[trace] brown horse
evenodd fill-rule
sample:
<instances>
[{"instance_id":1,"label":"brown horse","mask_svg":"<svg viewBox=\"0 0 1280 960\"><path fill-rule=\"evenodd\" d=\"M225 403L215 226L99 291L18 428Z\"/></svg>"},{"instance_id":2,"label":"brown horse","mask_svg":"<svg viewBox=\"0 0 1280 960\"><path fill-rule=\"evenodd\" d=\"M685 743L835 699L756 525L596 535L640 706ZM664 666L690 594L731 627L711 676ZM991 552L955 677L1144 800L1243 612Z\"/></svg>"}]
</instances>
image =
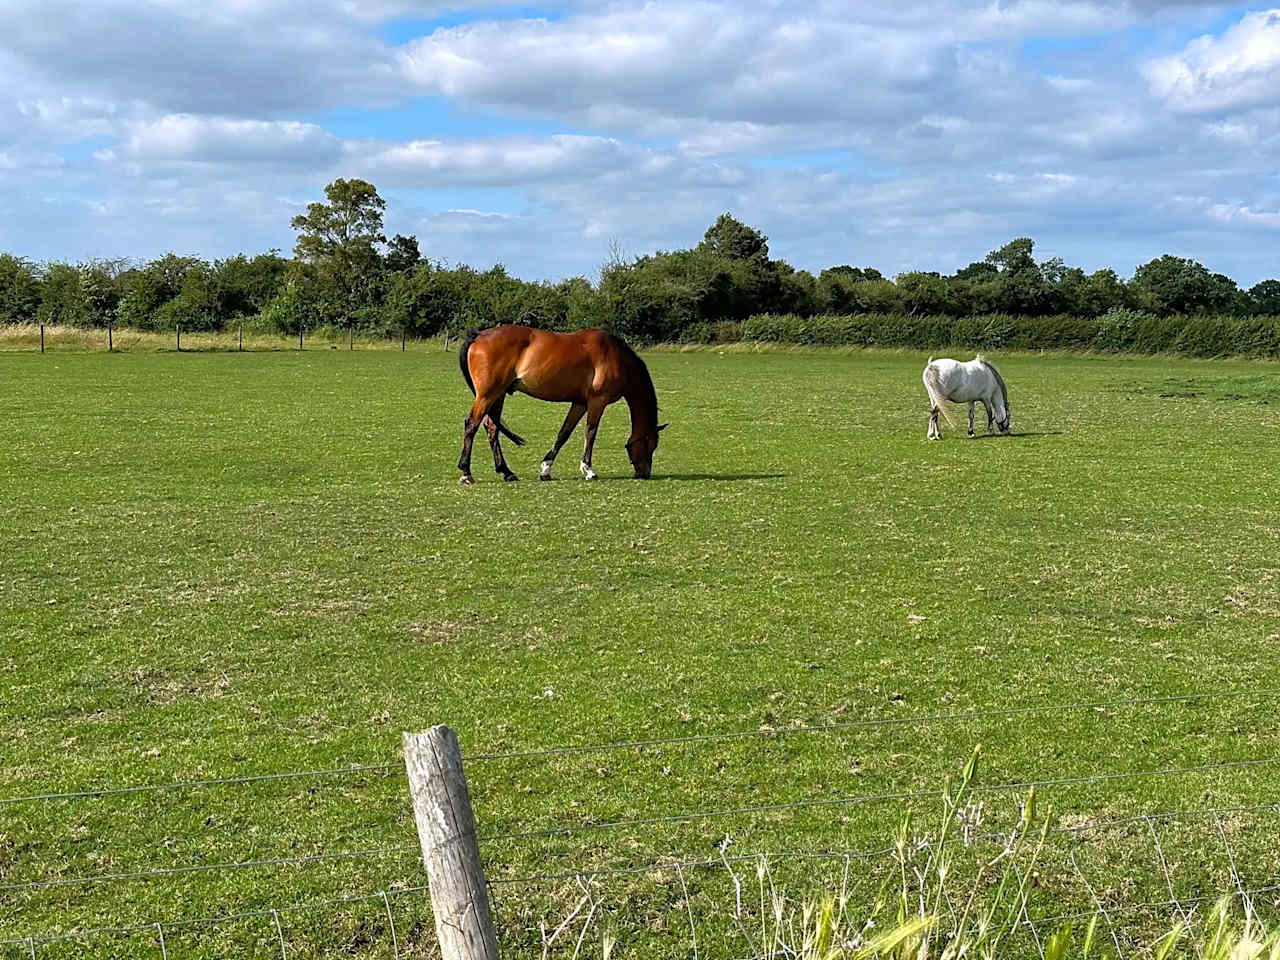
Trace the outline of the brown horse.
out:
<instances>
[{"instance_id":1,"label":"brown horse","mask_svg":"<svg viewBox=\"0 0 1280 960\"><path fill-rule=\"evenodd\" d=\"M519 479L506 464L499 442L500 432L520 446L525 441L507 428L501 419L504 397L518 391L539 399L571 404L554 444L543 458L539 479L550 480L552 464L584 413L587 419L585 445L580 471L590 481L598 478L592 467L592 453L598 425L606 406L620 399L627 400L633 425L626 449L637 478L649 478L660 432L667 424L657 424L657 397L647 366L625 342L600 328L564 334L521 326L499 326L469 335L460 346L459 359L462 375L476 398L464 422L462 448L458 465L463 485L474 483L470 468L474 435L483 423L488 435L496 470L507 482Z\"/></svg>"}]
</instances>

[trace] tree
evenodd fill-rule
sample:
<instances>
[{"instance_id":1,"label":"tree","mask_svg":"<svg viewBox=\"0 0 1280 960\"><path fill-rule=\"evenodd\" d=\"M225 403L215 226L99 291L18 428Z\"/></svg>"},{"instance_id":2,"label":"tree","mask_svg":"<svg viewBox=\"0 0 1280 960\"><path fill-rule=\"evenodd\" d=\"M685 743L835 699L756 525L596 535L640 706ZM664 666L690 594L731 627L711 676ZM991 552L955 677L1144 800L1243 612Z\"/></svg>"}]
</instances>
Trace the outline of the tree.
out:
<instances>
[{"instance_id":1,"label":"tree","mask_svg":"<svg viewBox=\"0 0 1280 960\"><path fill-rule=\"evenodd\" d=\"M40 282L33 265L24 259L4 252L0 257L0 324L29 323L35 322L40 302Z\"/></svg>"},{"instance_id":2,"label":"tree","mask_svg":"<svg viewBox=\"0 0 1280 960\"><path fill-rule=\"evenodd\" d=\"M740 222L727 212L720 215L712 226L708 228L698 249L734 260L747 260L762 265L767 264L769 251L767 237L758 231Z\"/></svg>"},{"instance_id":3,"label":"tree","mask_svg":"<svg viewBox=\"0 0 1280 960\"><path fill-rule=\"evenodd\" d=\"M1247 294L1252 312L1259 315L1280 316L1280 280L1269 279L1262 281L1249 289Z\"/></svg>"},{"instance_id":4,"label":"tree","mask_svg":"<svg viewBox=\"0 0 1280 960\"><path fill-rule=\"evenodd\" d=\"M382 217L385 203L372 184L360 179L338 179L325 188L327 203L310 203L306 213L293 218L291 225L299 234L295 247L295 258L315 269L317 279L329 286L325 313L346 324L354 324L362 308L367 306L383 263L376 247L387 242L382 230Z\"/></svg>"},{"instance_id":5,"label":"tree","mask_svg":"<svg viewBox=\"0 0 1280 960\"><path fill-rule=\"evenodd\" d=\"M1199 312L1225 312L1244 307L1240 293L1233 281L1221 274L1214 274L1197 261L1166 254L1138 267L1131 284L1142 307L1161 314L1189 314Z\"/></svg>"},{"instance_id":6,"label":"tree","mask_svg":"<svg viewBox=\"0 0 1280 960\"><path fill-rule=\"evenodd\" d=\"M413 269L422 259L418 242L416 237L396 234L388 244L388 249L384 259L384 263L388 271L395 273L403 273Z\"/></svg>"}]
</instances>

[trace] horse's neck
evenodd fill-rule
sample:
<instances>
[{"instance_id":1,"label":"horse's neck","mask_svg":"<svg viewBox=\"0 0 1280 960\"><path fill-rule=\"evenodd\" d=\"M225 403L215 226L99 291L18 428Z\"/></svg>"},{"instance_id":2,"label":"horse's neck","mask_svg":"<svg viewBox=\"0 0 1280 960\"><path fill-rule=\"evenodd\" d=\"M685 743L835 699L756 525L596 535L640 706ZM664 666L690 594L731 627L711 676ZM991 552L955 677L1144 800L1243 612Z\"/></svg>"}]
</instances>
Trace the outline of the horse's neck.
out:
<instances>
[{"instance_id":1,"label":"horse's neck","mask_svg":"<svg viewBox=\"0 0 1280 960\"><path fill-rule=\"evenodd\" d=\"M656 428L656 394L650 377L642 362L637 360L637 365L629 374L630 385L624 394L631 414L633 436L652 431Z\"/></svg>"}]
</instances>

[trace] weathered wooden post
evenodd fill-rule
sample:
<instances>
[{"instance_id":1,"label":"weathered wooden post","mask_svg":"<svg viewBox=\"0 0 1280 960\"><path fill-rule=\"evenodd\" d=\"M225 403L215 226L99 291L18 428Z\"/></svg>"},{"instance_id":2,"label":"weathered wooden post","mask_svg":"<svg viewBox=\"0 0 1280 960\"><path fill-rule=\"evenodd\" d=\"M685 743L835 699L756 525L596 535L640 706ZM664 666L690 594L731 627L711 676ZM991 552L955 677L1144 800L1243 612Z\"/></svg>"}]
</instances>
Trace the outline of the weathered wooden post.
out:
<instances>
[{"instance_id":1,"label":"weathered wooden post","mask_svg":"<svg viewBox=\"0 0 1280 960\"><path fill-rule=\"evenodd\" d=\"M45 325L42 323L40 326L40 352L43 354L45 351Z\"/></svg>"},{"instance_id":2,"label":"weathered wooden post","mask_svg":"<svg viewBox=\"0 0 1280 960\"><path fill-rule=\"evenodd\" d=\"M476 835L476 830L457 737L451 728L440 724L423 733L403 735L405 762L424 862L427 869L431 902L442 960L498 960L497 943Z\"/></svg>"},{"instance_id":3,"label":"weathered wooden post","mask_svg":"<svg viewBox=\"0 0 1280 960\"><path fill-rule=\"evenodd\" d=\"M300 323L299 336L299 350L303 350L303 327Z\"/></svg>"},{"instance_id":4,"label":"weathered wooden post","mask_svg":"<svg viewBox=\"0 0 1280 960\"><path fill-rule=\"evenodd\" d=\"M108 342L109 352L113 352L113 326L110 321L108 324Z\"/></svg>"},{"instance_id":5,"label":"weathered wooden post","mask_svg":"<svg viewBox=\"0 0 1280 960\"><path fill-rule=\"evenodd\" d=\"M404 352L406 348L407 332L407 327L402 325L402 352Z\"/></svg>"},{"instance_id":6,"label":"weathered wooden post","mask_svg":"<svg viewBox=\"0 0 1280 960\"><path fill-rule=\"evenodd\" d=\"M354 325L349 327L349 351L354 350Z\"/></svg>"},{"instance_id":7,"label":"weathered wooden post","mask_svg":"<svg viewBox=\"0 0 1280 960\"><path fill-rule=\"evenodd\" d=\"M180 353L181 349L181 327L180 323L176 325L176 337L177 349Z\"/></svg>"},{"instance_id":8,"label":"weathered wooden post","mask_svg":"<svg viewBox=\"0 0 1280 960\"><path fill-rule=\"evenodd\" d=\"M242 353L243 349L243 322L239 326L239 349Z\"/></svg>"}]
</instances>

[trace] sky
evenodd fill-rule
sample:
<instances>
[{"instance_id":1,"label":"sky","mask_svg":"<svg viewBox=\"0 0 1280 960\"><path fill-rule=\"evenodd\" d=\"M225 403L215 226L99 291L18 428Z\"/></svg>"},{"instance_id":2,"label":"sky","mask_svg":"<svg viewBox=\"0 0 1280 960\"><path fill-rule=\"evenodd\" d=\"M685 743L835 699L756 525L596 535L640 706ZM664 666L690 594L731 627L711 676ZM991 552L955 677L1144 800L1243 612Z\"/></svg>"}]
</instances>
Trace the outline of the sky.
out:
<instances>
[{"instance_id":1,"label":"sky","mask_svg":"<svg viewBox=\"0 0 1280 960\"><path fill-rule=\"evenodd\" d=\"M5 0L0 12L0 250L33 259L152 258L169 251L208 258L294 248L290 220L339 176L368 179L386 201L385 232L412 234L432 260L484 268L498 262L525 280L595 277L606 259L693 246L719 214L726 211L769 236L771 255L813 272L842 262L894 274L915 268L952 272L1015 237L1032 236L1038 256L1123 274L1164 252L1193 258L1247 286L1280 274L1280 8L1188 2L1049 0L688 0L459 5L401 0L76 0Z\"/></svg>"}]
</instances>

